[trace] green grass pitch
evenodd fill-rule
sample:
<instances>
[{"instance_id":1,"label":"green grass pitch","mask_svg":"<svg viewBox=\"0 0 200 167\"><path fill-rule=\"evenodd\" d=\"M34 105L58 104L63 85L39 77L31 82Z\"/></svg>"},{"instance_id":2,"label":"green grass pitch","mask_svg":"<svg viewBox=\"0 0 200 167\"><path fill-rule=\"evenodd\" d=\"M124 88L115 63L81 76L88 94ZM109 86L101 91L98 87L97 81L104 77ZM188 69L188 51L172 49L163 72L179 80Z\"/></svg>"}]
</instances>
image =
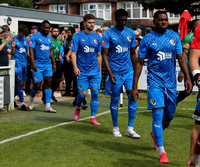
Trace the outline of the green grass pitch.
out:
<instances>
[{"instance_id":1,"label":"green grass pitch","mask_svg":"<svg viewBox=\"0 0 200 167\"><path fill-rule=\"evenodd\" d=\"M3 167L158 167L162 166L177 167L181 167L185 166L189 155L190 140L190 136L194 121L191 117L194 111L196 104L196 95L191 95L178 105L175 116L169 127L164 132L164 144L169 160L169 164L160 164L158 152L154 148L153 140L150 135L152 123L152 117L151 112L146 109L147 104L146 99L146 94L142 93L138 102L138 110L134 124L135 129L141 136L140 140L126 137L126 132L128 120L127 105L127 97L124 97L124 103L123 108L119 110L118 120L120 129L123 136L122 138L115 138L112 134L112 124L110 112L97 116L97 120L103 125L97 126L89 124L89 119L77 122L73 122L74 107L72 107L72 100L51 104L57 110L57 114L47 113L43 112L44 105L35 106L34 111L25 111L15 110L11 112L0 112L0 141L25 134L40 129L53 126L67 121L71 123L57 127L24 137L4 143L0 144L0 166ZM110 98L101 94L99 105L98 114L109 110L109 106ZM90 116L90 107L86 110L82 110L79 118L85 118ZM87 101L90 102L90 97L87 97Z\"/></svg>"}]
</instances>

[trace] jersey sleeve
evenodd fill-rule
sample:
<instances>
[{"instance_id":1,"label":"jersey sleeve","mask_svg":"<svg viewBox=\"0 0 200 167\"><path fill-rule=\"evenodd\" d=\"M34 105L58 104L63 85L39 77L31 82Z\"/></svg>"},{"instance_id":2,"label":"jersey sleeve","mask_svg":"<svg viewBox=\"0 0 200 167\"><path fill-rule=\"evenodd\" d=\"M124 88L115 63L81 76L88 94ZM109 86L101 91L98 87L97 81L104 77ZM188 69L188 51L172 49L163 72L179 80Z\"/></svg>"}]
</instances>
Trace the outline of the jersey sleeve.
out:
<instances>
[{"instance_id":1,"label":"jersey sleeve","mask_svg":"<svg viewBox=\"0 0 200 167\"><path fill-rule=\"evenodd\" d=\"M77 33L72 40L70 48L71 50L77 52L78 50L78 40Z\"/></svg>"},{"instance_id":2,"label":"jersey sleeve","mask_svg":"<svg viewBox=\"0 0 200 167\"><path fill-rule=\"evenodd\" d=\"M50 46L51 49L52 47L52 42L53 44L52 39L49 35L50 42L51 41L49 46Z\"/></svg>"},{"instance_id":3,"label":"jersey sleeve","mask_svg":"<svg viewBox=\"0 0 200 167\"><path fill-rule=\"evenodd\" d=\"M35 48L36 44L36 40L35 35L32 35L30 39L29 46L30 47L31 47Z\"/></svg>"},{"instance_id":4,"label":"jersey sleeve","mask_svg":"<svg viewBox=\"0 0 200 167\"><path fill-rule=\"evenodd\" d=\"M147 49L148 49L147 45L145 41L145 38L143 38L140 43L139 48L140 48L139 51L138 58L145 58L147 54Z\"/></svg>"},{"instance_id":5,"label":"jersey sleeve","mask_svg":"<svg viewBox=\"0 0 200 167\"><path fill-rule=\"evenodd\" d=\"M101 46L104 48L109 48L109 36L107 32L109 32L107 31L105 32L104 33L102 39Z\"/></svg>"},{"instance_id":6,"label":"jersey sleeve","mask_svg":"<svg viewBox=\"0 0 200 167\"><path fill-rule=\"evenodd\" d=\"M29 49L28 39L26 37L25 39L26 45L26 49Z\"/></svg>"},{"instance_id":7,"label":"jersey sleeve","mask_svg":"<svg viewBox=\"0 0 200 167\"><path fill-rule=\"evenodd\" d=\"M179 37L180 36L177 36L177 40L176 49L176 54L182 54L183 53L182 48L181 41Z\"/></svg>"},{"instance_id":8,"label":"jersey sleeve","mask_svg":"<svg viewBox=\"0 0 200 167\"><path fill-rule=\"evenodd\" d=\"M133 41L132 39L131 47L136 47L136 40L134 30L132 33L133 35L132 34Z\"/></svg>"},{"instance_id":9,"label":"jersey sleeve","mask_svg":"<svg viewBox=\"0 0 200 167\"><path fill-rule=\"evenodd\" d=\"M101 44L102 40L102 38L99 38L98 46L99 44L98 48L98 52L101 52L102 48Z\"/></svg>"},{"instance_id":10,"label":"jersey sleeve","mask_svg":"<svg viewBox=\"0 0 200 167\"><path fill-rule=\"evenodd\" d=\"M63 45L61 45L60 54L63 58L64 53L64 49Z\"/></svg>"},{"instance_id":11,"label":"jersey sleeve","mask_svg":"<svg viewBox=\"0 0 200 167\"><path fill-rule=\"evenodd\" d=\"M185 49L189 50L190 48L190 44L187 39L188 37L187 36L183 39L182 44L182 48Z\"/></svg>"}]
</instances>

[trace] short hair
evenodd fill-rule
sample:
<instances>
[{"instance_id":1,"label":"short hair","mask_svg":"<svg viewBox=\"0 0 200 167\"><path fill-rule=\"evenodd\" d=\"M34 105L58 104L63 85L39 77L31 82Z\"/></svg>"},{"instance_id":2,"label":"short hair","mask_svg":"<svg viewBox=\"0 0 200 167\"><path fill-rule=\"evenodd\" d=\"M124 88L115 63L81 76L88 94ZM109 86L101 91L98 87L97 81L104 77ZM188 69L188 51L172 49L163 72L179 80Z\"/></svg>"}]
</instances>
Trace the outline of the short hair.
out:
<instances>
[{"instance_id":1,"label":"short hair","mask_svg":"<svg viewBox=\"0 0 200 167\"><path fill-rule=\"evenodd\" d=\"M27 27L28 26L23 25L25 24L20 24L18 27L18 32L25 33L23 34L28 35L29 31Z\"/></svg>"},{"instance_id":2,"label":"short hair","mask_svg":"<svg viewBox=\"0 0 200 167\"><path fill-rule=\"evenodd\" d=\"M57 26L52 26L51 31L53 31L53 29L58 29L59 31L59 27Z\"/></svg>"},{"instance_id":3,"label":"short hair","mask_svg":"<svg viewBox=\"0 0 200 167\"><path fill-rule=\"evenodd\" d=\"M8 25L3 25L1 28L6 32L10 32L10 29Z\"/></svg>"},{"instance_id":4,"label":"short hair","mask_svg":"<svg viewBox=\"0 0 200 167\"><path fill-rule=\"evenodd\" d=\"M197 21L199 21L199 19L194 19L196 20L188 21L187 20L187 24L189 28L190 28L193 33L194 31L196 27L197 26L195 26Z\"/></svg>"},{"instance_id":5,"label":"short hair","mask_svg":"<svg viewBox=\"0 0 200 167\"><path fill-rule=\"evenodd\" d=\"M152 32L152 28L148 27L145 29L145 33L147 34Z\"/></svg>"},{"instance_id":6,"label":"short hair","mask_svg":"<svg viewBox=\"0 0 200 167\"><path fill-rule=\"evenodd\" d=\"M49 21L48 20L44 20L41 25L41 26L45 26L43 25L47 24L51 25Z\"/></svg>"},{"instance_id":7,"label":"short hair","mask_svg":"<svg viewBox=\"0 0 200 167\"><path fill-rule=\"evenodd\" d=\"M90 19L96 19L96 17L92 14L86 14L83 18L83 19L85 22Z\"/></svg>"},{"instance_id":8,"label":"short hair","mask_svg":"<svg viewBox=\"0 0 200 167\"><path fill-rule=\"evenodd\" d=\"M116 10L114 14L115 16L115 20L122 16L128 16L128 12L126 10L122 9L117 9L119 10Z\"/></svg>"},{"instance_id":9,"label":"short hair","mask_svg":"<svg viewBox=\"0 0 200 167\"><path fill-rule=\"evenodd\" d=\"M155 19L159 16L157 15L163 14L167 15L168 14L164 11L159 10L155 12L153 16L153 19Z\"/></svg>"}]
</instances>

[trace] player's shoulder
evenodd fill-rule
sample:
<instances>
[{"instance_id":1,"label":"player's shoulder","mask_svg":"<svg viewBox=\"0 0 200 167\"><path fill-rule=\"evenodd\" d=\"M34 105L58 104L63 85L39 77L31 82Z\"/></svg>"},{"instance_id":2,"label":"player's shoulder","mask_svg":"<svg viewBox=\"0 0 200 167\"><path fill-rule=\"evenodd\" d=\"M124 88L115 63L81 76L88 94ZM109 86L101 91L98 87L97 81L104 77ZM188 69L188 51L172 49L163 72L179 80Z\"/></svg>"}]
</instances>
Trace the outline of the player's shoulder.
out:
<instances>
[{"instance_id":1,"label":"player's shoulder","mask_svg":"<svg viewBox=\"0 0 200 167\"><path fill-rule=\"evenodd\" d=\"M179 37L179 34L177 32L167 29L166 32L168 35L173 35L171 36Z\"/></svg>"},{"instance_id":2,"label":"player's shoulder","mask_svg":"<svg viewBox=\"0 0 200 167\"><path fill-rule=\"evenodd\" d=\"M93 32L94 37L98 39L99 40L101 40L101 36L95 32Z\"/></svg>"}]
</instances>

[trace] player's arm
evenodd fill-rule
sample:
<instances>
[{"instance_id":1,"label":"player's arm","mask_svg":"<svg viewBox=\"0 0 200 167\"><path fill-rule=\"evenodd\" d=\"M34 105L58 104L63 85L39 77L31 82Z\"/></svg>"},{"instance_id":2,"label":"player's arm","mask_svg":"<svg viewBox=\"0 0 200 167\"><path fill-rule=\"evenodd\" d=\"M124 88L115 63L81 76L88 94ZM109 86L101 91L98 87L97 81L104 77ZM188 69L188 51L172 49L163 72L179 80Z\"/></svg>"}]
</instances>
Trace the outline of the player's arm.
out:
<instances>
[{"instance_id":1,"label":"player's arm","mask_svg":"<svg viewBox=\"0 0 200 167\"><path fill-rule=\"evenodd\" d=\"M178 76L178 81L181 82L182 82L183 78L184 78L184 74L182 70L180 70L180 72ZM186 60L187 60L187 57L189 53L189 50L184 48L183 49L183 54Z\"/></svg>"},{"instance_id":2,"label":"player's arm","mask_svg":"<svg viewBox=\"0 0 200 167\"><path fill-rule=\"evenodd\" d=\"M195 125L193 127L191 137L191 141L190 152L190 156L188 160L187 165L189 167L194 166L194 162L195 164L194 159L195 149L198 138L200 134L200 124L196 124L195 122Z\"/></svg>"},{"instance_id":3,"label":"player's arm","mask_svg":"<svg viewBox=\"0 0 200 167\"><path fill-rule=\"evenodd\" d=\"M34 48L32 47L30 47L29 50L31 63L33 71L37 71L37 67L35 63L34 56Z\"/></svg>"},{"instance_id":4,"label":"player's arm","mask_svg":"<svg viewBox=\"0 0 200 167\"><path fill-rule=\"evenodd\" d=\"M71 53L71 58L74 71L74 73L76 76L80 76L80 71L77 66L76 59L76 52L72 50Z\"/></svg>"},{"instance_id":5,"label":"player's arm","mask_svg":"<svg viewBox=\"0 0 200 167\"><path fill-rule=\"evenodd\" d=\"M70 57L72 52L73 51L69 50L66 56L66 58L67 62L71 62L71 58Z\"/></svg>"},{"instance_id":6,"label":"player's arm","mask_svg":"<svg viewBox=\"0 0 200 167\"><path fill-rule=\"evenodd\" d=\"M144 58L138 58L138 60L134 69L133 83L132 88L131 96L134 101L136 102L137 100L138 98L139 100L139 95L138 91L137 86L138 81L141 74L142 69L144 64ZM137 99L136 98L137 96Z\"/></svg>"},{"instance_id":7,"label":"player's arm","mask_svg":"<svg viewBox=\"0 0 200 167\"><path fill-rule=\"evenodd\" d=\"M54 57L52 48L50 48L50 58L52 63L53 73L57 72L56 71L56 65Z\"/></svg>"},{"instance_id":8,"label":"player's arm","mask_svg":"<svg viewBox=\"0 0 200 167\"><path fill-rule=\"evenodd\" d=\"M184 75L186 78L185 85L185 89L187 93L191 93L192 91L192 86L193 88L191 81L188 68L186 62L186 60L183 54L177 54L178 60L180 66L182 71L183 71Z\"/></svg>"},{"instance_id":9,"label":"player's arm","mask_svg":"<svg viewBox=\"0 0 200 167\"><path fill-rule=\"evenodd\" d=\"M101 52L98 52L97 55L98 62L100 70L101 73L102 63L102 59Z\"/></svg>"},{"instance_id":10,"label":"player's arm","mask_svg":"<svg viewBox=\"0 0 200 167\"><path fill-rule=\"evenodd\" d=\"M114 75L112 74L110 66L108 59L108 56L109 48L104 48L103 46L102 50L102 54L103 60L107 70L109 76L112 84L117 84L117 81Z\"/></svg>"},{"instance_id":11,"label":"player's arm","mask_svg":"<svg viewBox=\"0 0 200 167\"><path fill-rule=\"evenodd\" d=\"M131 59L133 66L134 71L137 63L136 52L135 51L136 47L131 47L131 51L130 49L131 53Z\"/></svg>"}]
</instances>

